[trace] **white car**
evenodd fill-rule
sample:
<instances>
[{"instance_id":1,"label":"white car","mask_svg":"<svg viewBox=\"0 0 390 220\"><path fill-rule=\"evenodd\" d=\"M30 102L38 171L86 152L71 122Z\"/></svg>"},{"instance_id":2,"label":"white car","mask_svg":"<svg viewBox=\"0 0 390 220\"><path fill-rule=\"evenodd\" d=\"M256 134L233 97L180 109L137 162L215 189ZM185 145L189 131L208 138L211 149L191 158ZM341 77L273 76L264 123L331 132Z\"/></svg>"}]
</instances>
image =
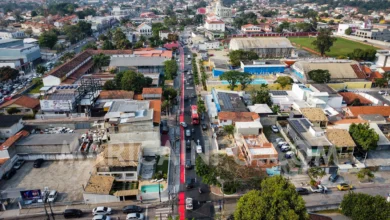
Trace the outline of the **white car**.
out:
<instances>
[{"instance_id":1,"label":"white car","mask_svg":"<svg viewBox=\"0 0 390 220\"><path fill-rule=\"evenodd\" d=\"M276 138L275 141L276 143L283 142L285 140L282 138Z\"/></svg>"},{"instance_id":2,"label":"white car","mask_svg":"<svg viewBox=\"0 0 390 220\"><path fill-rule=\"evenodd\" d=\"M274 133L278 133L279 131L278 127L276 125L272 125L271 128Z\"/></svg>"},{"instance_id":3,"label":"white car","mask_svg":"<svg viewBox=\"0 0 390 220\"><path fill-rule=\"evenodd\" d=\"M126 220L142 220L144 219L144 215L141 213L131 213L126 216Z\"/></svg>"},{"instance_id":4,"label":"white car","mask_svg":"<svg viewBox=\"0 0 390 220\"><path fill-rule=\"evenodd\" d=\"M95 215L92 220L110 220L112 219L108 216L104 215Z\"/></svg>"},{"instance_id":5,"label":"white car","mask_svg":"<svg viewBox=\"0 0 390 220\"><path fill-rule=\"evenodd\" d=\"M97 207L93 209L92 213L94 214L92 215L108 215L112 214L112 209L108 207L100 206L102 207Z\"/></svg>"},{"instance_id":6,"label":"white car","mask_svg":"<svg viewBox=\"0 0 390 220\"><path fill-rule=\"evenodd\" d=\"M201 145L197 145L196 147L196 151L198 154L202 153L202 146Z\"/></svg>"},{"instance_id":7,"label":"white car","mask_svg":"<svg viewBox=\"0 0 390 220\"><path fill-rule=\"evenodd\" d=\"M294 156L294 152L290 151L286 153L285 156L286 159L290 159Z\"/></svg>"},{"instance_id":8,"label":"white car","mask_svg":"<svg viewBox=\"0 0 390 220\"><path fill-rule=\"evenodd\" d=\"M56 190L52 190L49 195L48 198L48 202L54 202L58 195L58 192Z\"/></svg>"},{"instance_id":9,"label":"white car","mask_svg":"<svg viewBox=\"0 0 390 220\"><path fill-rule=\"evenodd\" d=\"M186 198L186 210L192 210L193 208L193 199L191 198Z\"/></svg>"},{"instance_id":10,"label":"white car","mask_svg":"<svg viewBox=\"0 0 390 220\"><path fill-rule=\"evenodd\" d=\"M188 129L185 131L185 135L188 137L192 136L191 135L191 131L192 130Z\"/></svg>"},{"instance_id":11,"label":"white car","mask_svg":"<svg viewBox=\"0 0 390 220\"><path fill-rule=\"evenodd\" d=\"M328 189L327 187L322 185L317 185L319 186L311 186L310 189L313 193L325 193L329 190Z\"/></svg>"},{"instance_id":12,"label":"white car","mask_svg":"<svg viewBox=\"0 0 390 220\"><path fill-rule=\"evenodd\" d=\"M180 125L185 128L187 127L187 126L186 122L180 122Z\"/></svg>"},{"instance_id":13,"label":"white car","mask_svg":"<svg viewBox=\"0 0 390 220\"><path fill-rule=\"evenodd\" d=\"M281 141L276 144L278 145L276 146L281 147L285 145L288 145L288 143L284 141Z\"/></svg>"},{"instance_id":14,"label":"white car","mask_svg":"<svg viewBox=\"0 0 390 220\"><path fill-rule=\"evenodd\" d=\"M282 146L281 147L281 151L284 152L289 151L291 149L289 145L284 145Z\"/></svg>"},{"instance_id":15,"label":"white car","mask_svg":"<svg viewBox=\"0 0 390 220\"><path fill-rule=\"evenodd\" d=\"M383 91L378 91L378 94L383 95L386 93Z\"/></svg>"}]
</instances>

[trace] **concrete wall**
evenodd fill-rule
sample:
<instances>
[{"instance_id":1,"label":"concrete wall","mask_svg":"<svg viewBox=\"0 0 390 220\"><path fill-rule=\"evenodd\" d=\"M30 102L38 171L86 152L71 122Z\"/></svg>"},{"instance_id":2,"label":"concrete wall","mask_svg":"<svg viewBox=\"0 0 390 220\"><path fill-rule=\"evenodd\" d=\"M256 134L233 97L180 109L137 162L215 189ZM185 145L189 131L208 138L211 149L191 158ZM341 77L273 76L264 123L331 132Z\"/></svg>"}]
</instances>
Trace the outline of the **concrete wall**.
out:
<instances>
[{"instance_id":1,"label":"concrete wall","mask_svg":"<svg viewBox=\"0 0 390 220\"><path fill-rule=\"evenodd\" d=\"M80 142L77 138L70 143L65 143L57 145L44 145L44 143L41 145L16 145L16 152L19 154L59 154L63 153L64 154L68 154L76 150L79 145L80 145Z\"/></svg>"},{"instance_id":2,"label":"concrete wall","mask_svg":"<svg viewBox=\"0 0 390 220\"><path fill-rule=\"evenodd\" d=\"M14 163L20 158L17 154L16 156L9 159L3 164L0 167L0 177L1 179L3 175L12 168Z\"/></svg>"},{"instance_id":3,"label":"concrete wall","mask_svg":"<svg viewBox=\"0 0 390 220\"><path fill-rule=\"evenodd\" d=\"M87 204L107 203L116 202L120 202L120 198L112 195L105 195L93 194L83 193L84 202Z\"/></svg>"},{"instance_id":4,"label":"concrete wall","mask_svg":"<svg viewBox=\"0 0 390 220\"><path fill-rule=\"evenodd\" d=\"M372 87L372 82L367 81L364 81L360 82L353 82L335 83L328 83L327 85L332 88L336 90L345 89L343 88L352 89L368 89Z\"/></svg>"},{"instance_id":5,"label":"concrete wall","mask_svg":"<svg viewBox=\"0 0 390 220\"><path fill-rule=\"evenodd\" d=\"M29 161L33 161L37 159L42 158L45 160L74 160L81 159L79 160L90 159L95 159L97 155L96 153L90 153L86 154L78 153L75 153L71 154L28 154L30 155L24 154L18 154L18 157L25 160Z\"/></svg>"}]
</instances>

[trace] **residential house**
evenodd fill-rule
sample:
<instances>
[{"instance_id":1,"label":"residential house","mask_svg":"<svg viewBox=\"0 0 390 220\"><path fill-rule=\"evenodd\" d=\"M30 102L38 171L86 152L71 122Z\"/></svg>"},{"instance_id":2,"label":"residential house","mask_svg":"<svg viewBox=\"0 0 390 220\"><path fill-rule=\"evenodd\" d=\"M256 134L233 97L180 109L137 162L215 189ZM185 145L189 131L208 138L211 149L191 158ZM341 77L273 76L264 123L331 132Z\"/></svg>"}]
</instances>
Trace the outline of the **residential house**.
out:
<instances>
[{"instance_id":1,"label":"residential house","mask_svg":"<svg viewBox=\"0 0 390 220\"><path fill-rule=\"evenodd\" d=\"M26 130L21 130L21 131L10 137L4 142L0 145L0 162L6 159L12 158L13 156L17 154L15 144L16 143L21 139L29 135L29 132L25 131Z\"/></svg>"},{"instance_id":2,"label":"residential house","mask_svg":"<svg viewBox=\"0 0 390 220\"><path fill-rule=\"evenodd\" d=\"M321 108L301 108L300 111L305 118L307 118L314 127L326 128L328 123L328 119Z\"/></svg>"},{"instance_id":3,"label":"residential house","mask_svg":"<svg viewBox=\"0 0 390 220\"><path fill-rule=\"evenodd\" d=\"M260 118L258 114L253 112L219 112L218 115L218 125L222 127L228 125L235 125L236 122L247 122L260 121Z\"/></svg>"},{"instance_id":4,"label":"residential house","mask_svg":"<svg viewBox=\"0 0 390 220\"><path fill-rule=\"evenodd\" d=\"M205 22L205 26L204 26L206 30L213 31L224 32L225 30L225 24L222 20L214 19L212 20L206 20Z\"/></svg>"},{"instance_id":5,"label":"residential house","mask_svg":"<svg viewBox=\"0 0 390 220\"><path fill-rule=\"evenodd\" d=\"M337 156L337 158L334 158L336 164L344 164L344 163L342 159L350 159L353 157L353 153L356 146L356 145L349 133L348 130L344 129L332 129L332 128L326 130L326 136L328 139L332 144L335 149L334 149Z\"/></svg>"},{"instance_id":6,"label":"residential house","mask_svg":"<svg viewBox=\"0 0 390 220\"><path fill-rule=\"evenodd\" d=\"M95 164L96 170L97 175L110 176L114 176L116 181L137 181L141 166L139 164L142 160L141 144L137 143L129 144L131 143L125 143L123 144L109 144L105 146L104 151L97 156Z\"/></svg>"},{"instance_id":7,"label":"residential house","mask_svg":"<svg viewBox=\"0 0 390 220\"><path fill-rule=\"evenodd\" d=\"M49 31L54 28L55 28L55 26L51 24L49 24L34 22L27 21L21 24L22 29L26 30L31 28L33 34L38 35L38 36L45 31Z\"/></svg>"},{"instance_id":8,"label":"residential house","mask_svg":"<svg viewBox=\"0 0 390 220\"><path fill-rule=\"evenodd\" d=\"M139 25L136 29L139 34L148 36L152 35L152 27L146 23L143 23Z\"/></svg>"},{"instance_id":9,"label":"residential house","mask_svg":"<svg viewBox=\"0 0 390 220\"><path fill-rule=\"evenodd\" d=\"M266 104L257 104L249 106L248 105L248 110L251 112L257 113L260 117L267 117L269 115L273 114L273 112L270 107Z\"/></svg>"},{"instance_id":10,"label":"residential house","mask_svg":"<svg viewBox=\"0 0 390 220\"><path fill-rule=\"evenodd\" d=\"M363 114L378 114L383 116L384 117L388 118L390 115L390 106L347 106L349 107L344 107L342 110L345 117L350 118L356 118L360 115Z\"/></svg>"},{"instance_id":11,"label":"residential house","mask_svg":"<svg viewBox=\"0 0 390 220\"><path fill-rule=\"evenodd\" d=\"M143 100L161 100L163 91L162 92L162 88L143 88L142 93Z\"/></svg>"},{"instance_id":12,"label":"residential house","mask_svg":"<svg viewBox=\"0 0 390 220\"><path fill-rule=\"evenodd\" d=\"M343 98L344 101L348 106L353 105L351 106L356 105L360 106L361 105L365 106L369 106L373 104L371 101L364 97L359 94L352 92L341 92L339 93Z\"/></svg>"},{"instance_id":13,"label":"residential house","mask_svg":"<svg viewBox=\"0 0 390 220\"><path fill-rule=\"evenodd\" d=\"M0 112L5 115L8 115L8 110L11 109L16 109L20 112L13 114L28 115L34 115L37 110L39 109L40 105L40 101L37 99L26 96L21 96L14 99L12 99L0 105Z\"/></svg>"},{"instance_id":14,"label":"residential house","mask_svg":"<svg viewBox=\"0 0 390 220\"><path fill-rule=\"evenodd\" d=\"M269 24L261 24L255 25L251 24L248 24L241 26L241 31L245 34L257 34L267 32L272 32L272 26Z\"/></svg>"},{"instance_id":15,"label":"residential house","mask_svg":"<svg viewBox=\"0 0 390 220\"><path fill-rule=\"evenodd\" d=\"M79 19L77 15L69 15L71 16L67 16L60 19L54 22L54 26L58 27L56 28L61 28L66 25L73 25L78 23Z\"/></svg>"},{"instance_id":16,"label":"residential house","mask_svg":"<svg viewBox=\"0 0 390 220\"><path fill-rule=\"evenodd\" d=\"M4 140L14 135L18 132L24 127L23 120L22 121L23 116L19 115L0 115L0 139Z\"/></svg>"}]
</instances>

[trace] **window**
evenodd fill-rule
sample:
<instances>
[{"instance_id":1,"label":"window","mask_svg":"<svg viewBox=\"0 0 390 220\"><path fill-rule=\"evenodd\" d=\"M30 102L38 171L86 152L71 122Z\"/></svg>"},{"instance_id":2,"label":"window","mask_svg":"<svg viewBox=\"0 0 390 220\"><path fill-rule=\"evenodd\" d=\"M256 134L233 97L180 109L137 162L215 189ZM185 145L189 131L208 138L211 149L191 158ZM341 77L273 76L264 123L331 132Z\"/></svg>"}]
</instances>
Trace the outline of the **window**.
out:
<instances>
[{"instance_id":1,"label":"window","mask_svg":"<svg viewBox=\"0 0 390 220\"><path fill-rule=\"evenodd\" d=\"M126 173L126 177L134 177L135 176L134 173Z\"/></svg>"}]
</instances>

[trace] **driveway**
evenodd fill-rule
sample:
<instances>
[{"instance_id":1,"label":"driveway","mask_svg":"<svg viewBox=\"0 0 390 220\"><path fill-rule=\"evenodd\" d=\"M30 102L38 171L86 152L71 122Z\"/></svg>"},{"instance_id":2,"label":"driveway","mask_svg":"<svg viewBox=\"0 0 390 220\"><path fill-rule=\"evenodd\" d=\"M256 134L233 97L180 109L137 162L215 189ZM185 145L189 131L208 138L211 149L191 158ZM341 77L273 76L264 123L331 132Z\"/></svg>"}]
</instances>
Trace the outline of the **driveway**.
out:
<instances>
[{"instance_id":1,"label":"driveway","mask_svg":"<svg viewBox=\"0 0 390 220\"><path fill-rule=\"evenodd\" d=\"M13 188L37 189L43 190L46 186L51 190L57 190L59 194L56 201L83 201L83 185L85 186L89 178L93 168L94 160L88 160L60 161L45 161L41 168L33 168L33 162L31 161L24 164L10 180L3 180L0 184L0 190L3 190Z\"/></svg>"}]
</instances>

